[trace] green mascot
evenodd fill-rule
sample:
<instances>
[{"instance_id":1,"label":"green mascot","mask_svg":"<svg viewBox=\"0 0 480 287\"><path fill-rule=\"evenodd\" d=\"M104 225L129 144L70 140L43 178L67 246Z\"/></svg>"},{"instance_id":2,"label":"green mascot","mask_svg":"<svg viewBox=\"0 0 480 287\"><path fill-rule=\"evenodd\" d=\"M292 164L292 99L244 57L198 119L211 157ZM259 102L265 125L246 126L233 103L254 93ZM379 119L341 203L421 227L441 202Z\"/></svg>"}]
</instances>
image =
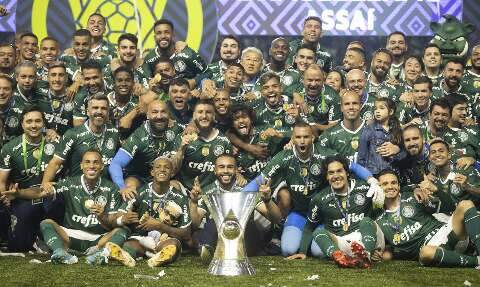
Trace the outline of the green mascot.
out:
<instances>
[{"instance_id":1,"label":"green mascot","mask_svg":"<svg viewBox=\"0 0 480 287\"><path fill-rule=\"evenodd\" d=\"M451 15L444 15L441 17L445 18L445 22L441 23L435 22L430 22L430 27L434 34L434 38L430 42L439 46L444 62L450 59L459 59L464 61L466 60L469 47L467 39L469 34L475 31L475 26L469 23L462 23L455 17Z\"/></svg>"}]
</instances>

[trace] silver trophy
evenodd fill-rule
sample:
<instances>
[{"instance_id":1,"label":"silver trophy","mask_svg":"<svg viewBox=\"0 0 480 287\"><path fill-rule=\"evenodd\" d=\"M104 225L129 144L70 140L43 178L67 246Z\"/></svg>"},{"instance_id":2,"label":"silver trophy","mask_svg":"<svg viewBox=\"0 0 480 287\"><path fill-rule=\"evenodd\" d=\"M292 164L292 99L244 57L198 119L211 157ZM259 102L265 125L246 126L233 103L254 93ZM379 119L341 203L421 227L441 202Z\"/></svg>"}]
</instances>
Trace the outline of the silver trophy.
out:
<instances>
[{"instance_id":1,"label":"silver trophy","mask_svg":"<svg viewBox=\"0 0 480 287\"><path fill-rule=\"evenodd\" d=\"M244 242L244 236L246 225L250 215L257 203L259 194L258 192L228 192L226 193L212 193L202 196L207 205L211 215L215 222L218 233L218 237L216 249L212 260L209 266L208 272L213 275L235 276L242 275L254 275L255 271L247 257Z\"/></svg>"}]
</instances>

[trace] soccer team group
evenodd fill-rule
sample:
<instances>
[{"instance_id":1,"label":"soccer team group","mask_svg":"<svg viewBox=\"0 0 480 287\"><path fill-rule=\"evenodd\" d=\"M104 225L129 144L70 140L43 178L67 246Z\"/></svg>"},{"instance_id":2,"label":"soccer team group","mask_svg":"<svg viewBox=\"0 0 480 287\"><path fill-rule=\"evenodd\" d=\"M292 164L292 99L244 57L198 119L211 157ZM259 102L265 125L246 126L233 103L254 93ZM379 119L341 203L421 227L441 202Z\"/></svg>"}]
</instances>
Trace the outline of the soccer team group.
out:
<instances>
[{"instance_id":1,"label":"soccer team group","mask_svg":"<svg viewBox=\"0 0 480 287\"><path fill-rule=\"evenodd\" d=\"M200 55L183 42L174 40L174 24L163 18L154 24L155 49L139 52L137 36L125 32L115 45L104 40L106 20L101 14L91 14L85 29L74 32L71 47L60 53L59 44L53 36L39 39L32 33L17 33L15 43L0 43L0 115L2 142L0 162L0 235L5 249L12 252L34 250L51 253L51 263L74 264L82 254L88 264L106 264L113 260L132 268L143 256L151 267L172 263L184 252L196 253L207 263L212 257L219 236L203 194L235 191L259 193L258 202L244 232L248 255L281 255L289 259L303 259L310 256L332 260L341 267L367 268L378 262L395 259L419 260L422 265L476 267L480 265L480 216L477 208L480 202L479 141L480 97L480 45L472 48L468 65L457 59L443 60L438 45L426 44L421 56L409 55L405 34L395 32L389 35L385 46L369 54L360 41L353 41L346 48L343 60L333 58L321 45L322 21L316 17L305 18L301 39L289 42L282 37L272 40L267 58L257 47L243 47L235 35L221 38L217 61L207 65Z\"/></svg>"}]
</instances>

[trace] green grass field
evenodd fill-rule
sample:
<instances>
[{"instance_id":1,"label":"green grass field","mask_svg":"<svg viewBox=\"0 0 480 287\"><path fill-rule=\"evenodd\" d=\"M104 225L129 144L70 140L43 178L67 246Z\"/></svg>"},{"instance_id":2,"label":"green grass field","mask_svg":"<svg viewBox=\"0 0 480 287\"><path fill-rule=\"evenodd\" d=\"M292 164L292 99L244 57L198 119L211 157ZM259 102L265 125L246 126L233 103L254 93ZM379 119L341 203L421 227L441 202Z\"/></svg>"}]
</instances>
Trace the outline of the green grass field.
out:
<instances>
[{"instance_id":1,"label":"green grass field","mask_svg":"<svg viewBox=\"0 0 480 287\"><path fill-rule=\"evenodd\" d=\"M256 257L250 258L257 272L257 276L241 277L218 277L207 274L207 267L201 264L199 258L190 255L181 257L179 261L169 267L152 269L147 266L145 261L141 262L134 268L128 268L114 264L106 266L90 266L84 263L84 258L79 258L79 263L71 266L46 264L33 264L28 262L34 258L46 261L48 257L29 256L25 258L11 257L0 257L0 286L133 286L226 286L233 287L240 286L273 287L291 286L295 287L312 286L382 286L386 287L403 286L464 286L464 281L468 280L474 286L480 286L480 270L469 268L431 268L421 267L415 262L397 262L381 263L368 270L348 269L340 269L330 262L312 259L300 261L287 261L280 257ZM133 274L156 275L161 269L165 271L166 275L157 280L145 279L135 279ZM306 280L307 276L318 274L320 279L312 281Z\"/></svg>"}]
</instances>

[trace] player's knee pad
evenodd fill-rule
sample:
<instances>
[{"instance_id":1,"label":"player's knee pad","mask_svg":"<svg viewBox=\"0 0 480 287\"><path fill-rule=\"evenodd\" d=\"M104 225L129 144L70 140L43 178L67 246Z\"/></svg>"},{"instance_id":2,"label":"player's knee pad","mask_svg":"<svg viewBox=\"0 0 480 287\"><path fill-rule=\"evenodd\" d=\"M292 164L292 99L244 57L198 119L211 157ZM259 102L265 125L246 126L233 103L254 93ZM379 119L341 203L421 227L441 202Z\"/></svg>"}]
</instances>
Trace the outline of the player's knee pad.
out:
<instances>
[{"instance_id":1,"label":"player's knee pad","mask_svg":"<svg viewBox=\"0 0 480 287\"><path fill-rule=\"evenodd\" d=\"M299 249L303 230L295 226L286 226L283 230L281 240L281 247L282 255L284 256L288 256L297 253L298 249Z\"/></svg>"}]
</instances>

